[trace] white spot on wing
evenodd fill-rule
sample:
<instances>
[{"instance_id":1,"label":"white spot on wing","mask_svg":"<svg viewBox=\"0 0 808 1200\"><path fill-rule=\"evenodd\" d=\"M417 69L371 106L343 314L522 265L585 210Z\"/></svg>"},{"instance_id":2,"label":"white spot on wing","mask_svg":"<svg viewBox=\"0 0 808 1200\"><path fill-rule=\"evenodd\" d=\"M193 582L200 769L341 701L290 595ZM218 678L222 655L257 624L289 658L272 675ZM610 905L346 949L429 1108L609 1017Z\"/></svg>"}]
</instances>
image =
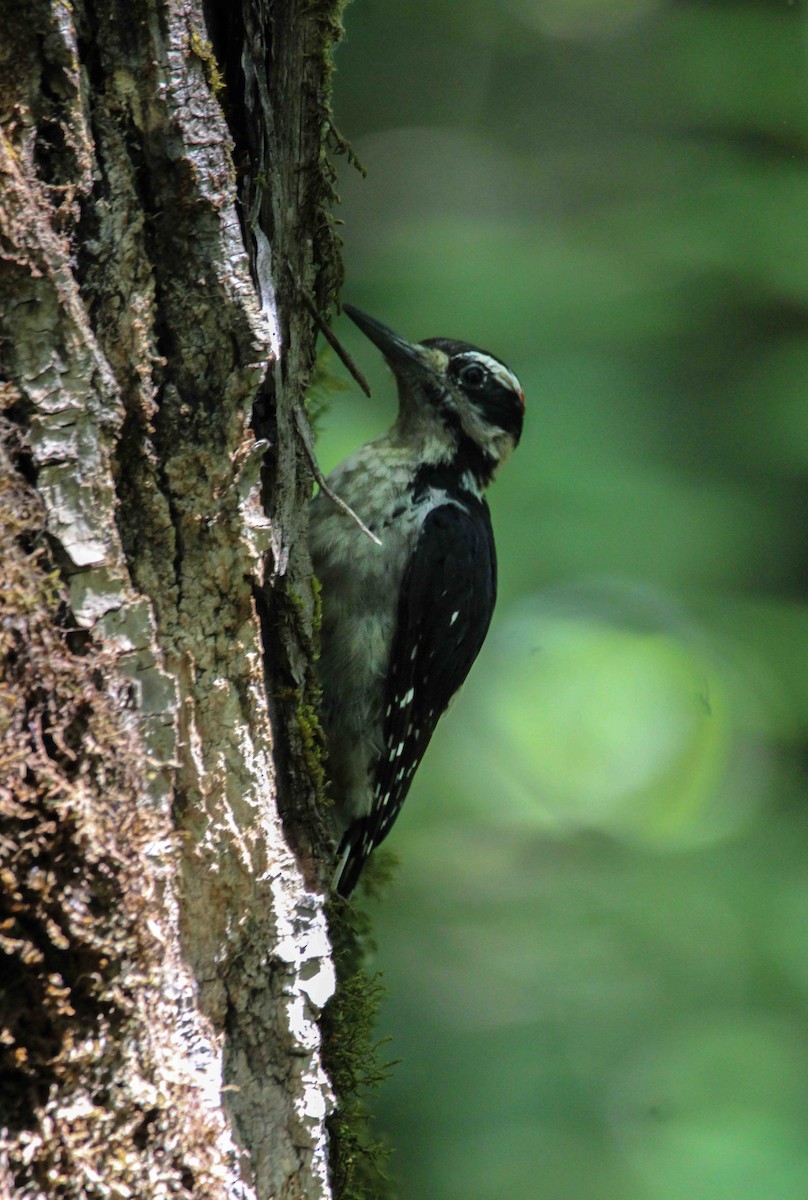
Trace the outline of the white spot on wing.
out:
<instances>
[{"instance_id":1,"label":"white spot on wing","mask_svg":"<svg viewBox=\"0 0 808 1200\"><path fill-rule=\"evenodd\" d=\"M455 611L452 615L450 621L450 626L452 626L459 617L459 611Z\"/></svg>"}]
</instances>

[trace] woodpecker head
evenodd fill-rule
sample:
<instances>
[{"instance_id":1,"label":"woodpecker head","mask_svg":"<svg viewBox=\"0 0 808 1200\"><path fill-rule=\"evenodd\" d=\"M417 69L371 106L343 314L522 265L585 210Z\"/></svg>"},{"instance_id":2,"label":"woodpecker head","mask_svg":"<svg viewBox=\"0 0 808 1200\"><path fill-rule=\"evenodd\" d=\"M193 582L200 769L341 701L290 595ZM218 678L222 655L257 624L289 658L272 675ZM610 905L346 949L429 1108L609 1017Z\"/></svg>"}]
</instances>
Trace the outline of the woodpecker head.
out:
<instances>
[{"instance_id":1,"label":"woodpecker head","mask_svg":"<svg viewBox=\"0 0 808 1200\"><path fill-rule=\"evenodd\" d=\"M430 460L470 474L479 488L484 488L517 445L521 435L524 412L524 394L516 377L499 358L468 343L442 338L429 338L420 343L410 343L382 324L348 304L343 306L345 312L381 351L397 378L400 405L397 425L408 439L420 434Z\"/></svg>"}]
</instances>

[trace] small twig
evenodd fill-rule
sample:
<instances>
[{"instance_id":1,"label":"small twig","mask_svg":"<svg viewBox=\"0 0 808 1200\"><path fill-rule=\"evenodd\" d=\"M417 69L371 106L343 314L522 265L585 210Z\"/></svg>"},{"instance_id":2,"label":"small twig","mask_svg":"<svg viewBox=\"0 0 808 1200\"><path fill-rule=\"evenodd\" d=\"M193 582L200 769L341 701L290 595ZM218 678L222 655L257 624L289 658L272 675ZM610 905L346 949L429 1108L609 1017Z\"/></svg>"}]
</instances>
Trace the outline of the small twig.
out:
<instances>
[{"instance_id":1,"label":"small twig","mask_svg":"<svg viewBox=\"0 0 808 1200\"><path fill-rule=\"evenodd\" d=\"M309 427L300 408L295 407L295 422L307 457L316 481L326 497L366 535L378 546L382 545L381 541L364 523L361 519L330 487L317 462L311 441Z\"/></svg>"},{"instance_id":2,"label":"small twig","mask_svg":"<svg viewBox=\"0 0 808 1200\"><path fill-rule=\"evenodd\" d=\"M350 355L324 320L306 290L300 287L300 294L308 310L324 337L366 395L371 398L371 389L365 377Z\"/></svg>"}]
</instances>

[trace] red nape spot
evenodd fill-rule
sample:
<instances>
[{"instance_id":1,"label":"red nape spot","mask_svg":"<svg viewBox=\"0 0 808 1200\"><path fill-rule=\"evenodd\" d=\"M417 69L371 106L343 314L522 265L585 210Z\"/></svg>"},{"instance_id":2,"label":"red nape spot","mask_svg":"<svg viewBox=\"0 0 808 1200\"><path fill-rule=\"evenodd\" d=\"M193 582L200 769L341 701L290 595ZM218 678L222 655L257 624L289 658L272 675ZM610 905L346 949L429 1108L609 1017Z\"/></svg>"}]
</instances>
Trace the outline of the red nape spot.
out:
<instances>
[{"instance_id":1,"label":"red nape spot","mask_svg":"<svg viewBox=\"0 0 808 1200\"><path fill-rule=\"evenodd\" d=\"M525 399L524 392L520 390L519 396L521 404L524 409L525 406Z\"/></svg>"}]
</instances>

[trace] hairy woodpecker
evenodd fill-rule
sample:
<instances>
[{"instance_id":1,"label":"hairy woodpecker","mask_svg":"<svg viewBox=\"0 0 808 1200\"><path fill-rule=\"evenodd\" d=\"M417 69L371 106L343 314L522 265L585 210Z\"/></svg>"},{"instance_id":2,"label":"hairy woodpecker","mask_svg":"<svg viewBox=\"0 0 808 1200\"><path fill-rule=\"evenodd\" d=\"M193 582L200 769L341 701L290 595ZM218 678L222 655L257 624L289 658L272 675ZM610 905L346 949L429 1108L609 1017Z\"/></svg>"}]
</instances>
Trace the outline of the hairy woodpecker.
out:
<instances>
[{"instance_id":1,"label":"hairy woodpecker","mask_svg":"<svg viewBox=\"0 0 808 1200\"><path fill-rule=\"evenodd\" d=\"M398 382L399 415L390 430L352 454L329 476L328 483L382 542L379 547L321 492L312 501L311 548L315 572L321 581L323 613L319 665L334 803L335 834L339 844L335 887L345 897L354 889L369 854L389 834L438 721L466 677L482 645L491 620L496 594L496 556L489 511L482 493L521 438L525 398L517 378L500 359L467 343L438 337L412 344L361 311L345 304L344 311L383 353Z\"/></svg>"}]
</instances>

